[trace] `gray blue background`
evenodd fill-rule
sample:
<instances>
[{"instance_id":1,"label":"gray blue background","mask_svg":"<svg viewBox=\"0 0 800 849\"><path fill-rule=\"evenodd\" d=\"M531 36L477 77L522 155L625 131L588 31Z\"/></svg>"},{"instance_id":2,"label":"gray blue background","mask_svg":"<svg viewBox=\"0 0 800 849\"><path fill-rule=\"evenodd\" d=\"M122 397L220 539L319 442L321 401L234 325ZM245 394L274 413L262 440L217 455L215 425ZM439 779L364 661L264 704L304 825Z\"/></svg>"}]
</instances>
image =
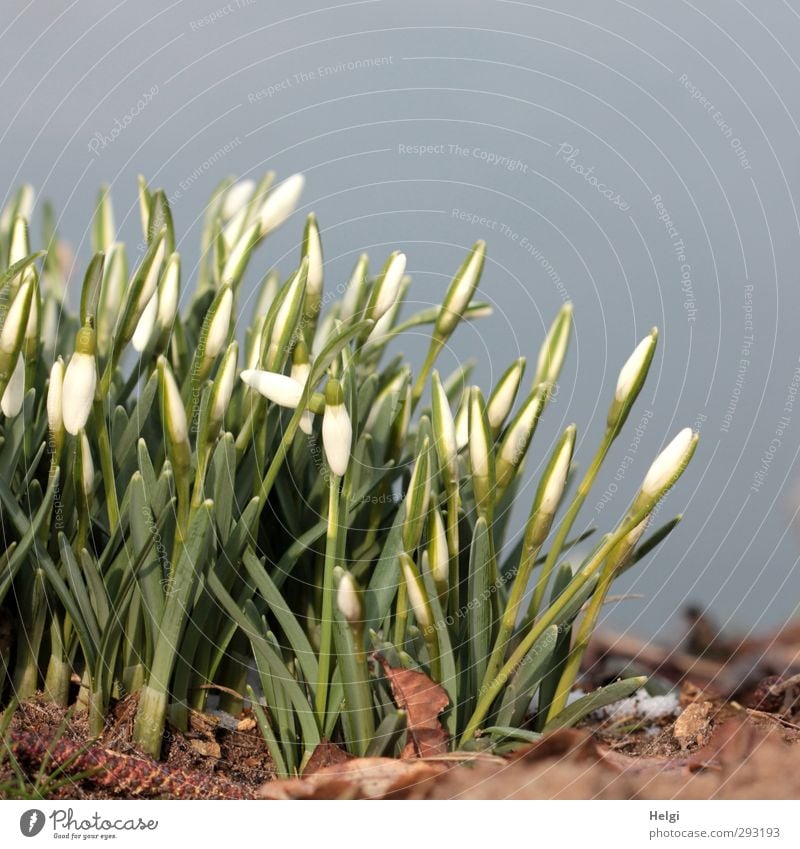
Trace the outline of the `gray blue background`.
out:
<instances>
[{"instance_id":1,"label":"gray blue background","mask_svg":"<svg viewBox=\"0 0 800 849\"><path fill-rule=\"evenodd\" d=\"M798 543L800 400L792 394L800 379L800 212L800 4L794 0L639 0L551 0L542 4L504 0L362 0L355 2L88 0L3 0L0 27L0 194L5 198L23 180L57 204L60 231L75 246L75 288L90 254L86 229L99 183L111 183L122 238L139 243L134 179L140 172L171 196L187 270L197 261L200 217L210 189L226 174L257 177L266 170L308 175L300 212L261 250L253 272L275 265L288 272L298 255L303 214L314 209L322 225L328 286L344 281L359 251L368 250L376 267L394 247L408 253L412 304L438 301L465 250L479 237L489 242L482 292L496 307L493 317L461 329L443 359L444 372L465 357L477 358L476 381L487 388L517 355L534 359L544 331L566 297L575 305L575 337L559 391L535 442L530 470L534 474L558 432L572 420L579 425L578 459L585 463L595 450L620 364L649 326L658 325L662 336L651 378L581 520L607 527L618 517L661 444L685 424L701 428L700 448L689 472L665 502L662 518L683 511L685 520L666 545L619 585L620 591L643 595L608 610L607 625L672 639L681 631L677 612L689 599L709 606L722 623L743 632L780 625L800 602ZM426 339L411 339L405 348L417 361ZM608 200L587 177L587 169L617 200ZM600 509L598 502L610 483L618 490ZM415 146L435 146L422 156L408 151ZM646 421L634 447L635 426Z\"/></svg>"}]
</instances>

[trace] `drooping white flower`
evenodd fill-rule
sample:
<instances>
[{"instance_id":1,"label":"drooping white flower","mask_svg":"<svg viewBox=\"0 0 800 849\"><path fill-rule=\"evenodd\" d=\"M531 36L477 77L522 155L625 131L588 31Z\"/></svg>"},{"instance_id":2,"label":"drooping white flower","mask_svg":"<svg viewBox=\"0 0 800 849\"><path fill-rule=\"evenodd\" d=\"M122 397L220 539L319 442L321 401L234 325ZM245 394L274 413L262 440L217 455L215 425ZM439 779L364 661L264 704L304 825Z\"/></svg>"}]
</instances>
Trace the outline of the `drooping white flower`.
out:
<instances>
[{"instance_id":1,"label":"drooping white flower","mask_svg":"<svg viewBox=\"0 0 800 849\"><path fill-rule=\"evenodd\" d=\"M0 400L0 407L4 415L8 418L15 417L21 410L24 399L24 384L25 370L23 358L20 354L17 358L14 369Z\"/></svg>"},{"instance_id":2,"label":"drooping white flower","mask_svg":"<svg viewBox=\"0 0 800 849\"><path fill-rule=\"evenodd\" d=\"M54 362L51 370L47 398L47 413L49 430L53 434L59 434L63 427L63 412L62 407L64 371L63 360L59 356Z\"/></svg>"},{"instance_id":3,"label":"drooping white flower","mask_svg":"<svg viewBox=\"0 0 800 849\"><path fill-rule=\"evenodd\" d=\"M82 350L78 343L76 349L67 366L63 382L63 420L66 431L75 436L85 425L91 412L96 388L97 378L96 364L94 354Z\"/></svg>"},{"instance_id":4,"label":"drooping white flower","mask_svg":"<svg viewBox=\"0 0 800 849\"><path fill-rule=\"evenodd\" d=\"M359 593L352 575L348 572L344 571L340 578L337 591L337 605L340 612L344 619L350 624L356 624L362 620L362 607Z\"/></svg>"},{"instance_id":5,"label":"drooping white flower","mask_svg":"<svg viewBox=\"0 0 800 849\"><path fill-rule=\"evenodd\" d=\"M659 495L682 470L689 458L696 442L696 438L691 429L687 427L680 431L655 459L646 475L641 488L642 494L646 497L654 497Z\"/></svg>"},{"instance_id":6,"label":"drooping white flower","mask_svg":"<svg viewBox=\"0 0 800 849\"><path fill-rule=\"evenodd\" d=\"M305 177L301 174L294 174L286 179L268 194L258 214L258 220L260 224L261 234L265 235L279 227L292 213L296 207L305 184Z\"/></svg>"},{"instance_id":7,"label":"drooping white flower","mask_svg":"<svg viewBox=\"0 0 800 849\"><path fill-rule=\"evenodd\" d=\"M323 444L329 467L334 474L341 477L346 473L350 457L352 441L352 424L344 403L343 392L338 381L330 379L326 388L326 403L323 417L322 430Z\"/></svg>"},{"instance_id":8,"label":"drooping white flower","mask_svg":"<svg viewBox=\"0 0 800 849\"><path fill-rule=\"evenodd\" d=\"M284 407L296 408L302 399L304 386L292 377L277 373L254 369L244 369L240 376L244 383L274 403Z\"/></svg>"}]
</instances>

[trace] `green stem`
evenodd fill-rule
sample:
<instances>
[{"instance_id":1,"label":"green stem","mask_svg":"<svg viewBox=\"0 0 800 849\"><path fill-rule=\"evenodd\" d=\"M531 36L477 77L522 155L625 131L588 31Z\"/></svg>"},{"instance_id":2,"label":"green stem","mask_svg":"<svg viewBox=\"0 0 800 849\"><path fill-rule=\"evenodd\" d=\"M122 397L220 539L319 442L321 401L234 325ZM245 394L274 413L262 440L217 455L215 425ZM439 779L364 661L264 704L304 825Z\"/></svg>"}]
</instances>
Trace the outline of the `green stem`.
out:
<instances>
[{"instance_id":1,"label":"green stem","mask_svg":"<svg viewBox=\"0 0 800 849\"><path fill-rule=\"evenodd\" d=\"M524 625L528 625L535 620L538 615L552 572L562 552L568 536L577 517L592 487L610 447L618 432L617 428L608 428L598 449L584 477L578 487L572 502L559 527L548 553L533 594L527 613Z\"/></svg>"},{"instance_id":2,"label":"green stem","mask_svg":"<svg viewBox=\"0 0 800 849\"><path fill-rule=\"evenodd\" d=\"M422 395L429 374L443 346L442 341L432 338L427 354L412 390L412 411L415 409Z\"/></svg>"},{"instance_id":3,"label":"green stem","mask_svg":"<svg viewBox=\"0 0 800 849\"><path fill-rule=\"evenodd\" d=\"M320 725L324 724L327 702L327 697L330 680L334 607L334 569L336 565L337 541L339 530L339 510L340 506L339 485L340 478L331 472L329 483L328 527L327 532L324 568L320 630L319 674L315 705Z\"/></svg>"},{"instance_id":4,"label":"green stem","mask_svg":"<svg viewBox=\"0 0 800 849\"><path fill-rule=\"evenodd\" d=\"M584 585L593 577L615 545L621 541L647 514L652 507L652 502L626 519L614 533L606 536L590 559L558 598L533 625L495 677L484 686L476 708L467 724L460 743L463 747L471 739L488 713L495 699L529 650L549 626L558 622L561 614Z\"/></svg>"}]
</instances>

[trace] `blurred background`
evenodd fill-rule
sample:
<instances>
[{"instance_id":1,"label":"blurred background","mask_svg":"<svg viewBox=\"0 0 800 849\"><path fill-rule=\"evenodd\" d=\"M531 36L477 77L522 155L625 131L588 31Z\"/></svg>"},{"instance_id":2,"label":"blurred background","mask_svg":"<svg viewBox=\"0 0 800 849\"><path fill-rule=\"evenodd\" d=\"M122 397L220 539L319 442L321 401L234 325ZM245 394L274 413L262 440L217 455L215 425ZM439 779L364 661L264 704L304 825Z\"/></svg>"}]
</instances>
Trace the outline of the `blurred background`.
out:
<instances>
[{"instance_id":1,"label":"blurred background","mask_svg":"<svg viewBox=\"0 0 800 849\"><path fill-rule=\"evenodd\" d=\"M438 302L466 250L479 237L489 242L481 296L494 304L493 317L460 328L442 360L443 373L470 356L478 362L474 380L487 390L516 356L528 356L530 378L544 331L565 299L575 305L575 335L559 389L534 442L528 473L536 474L557 434L572 420L579 425L578 462L587 463L600 439L619 366L653 324L662 332L651 376L588 501L580 525L607 528L618 519L661 445L683 425L701 430L700 447L689 471L663 504L660 519L684 512L684 520L665 545L615 586L632 597L607 610L606 625L674 640L683 626L677 614L688 601L709 609L722 626L745 634L782 625L800 603L798 454L800 447L800 219L797 196L800 185L800 4L794 0L674 0L551 0L542 4L517 0L314 0L72 0L4 0L0 34L0 192L3 202L25 180L57 205L60 232L74 247L73 299L90 256L87 228L101 181L111 184L118 225L134 259L140 238L135 175L165 188L173 206L187 279L198 256L200 221L210 191L225 175L307 174L302 206L250 265L248 292L273 265L288 273L298 260L304 215L313 210L321 220L327 287L344 283L360 251L368 250L375 270L395 247L407 252L413 282L408 308ZM427 337L403 341L412 357L424 353ZM533 495L530 485L520 501L519 524Z\"/></svg>"}]
</instances>

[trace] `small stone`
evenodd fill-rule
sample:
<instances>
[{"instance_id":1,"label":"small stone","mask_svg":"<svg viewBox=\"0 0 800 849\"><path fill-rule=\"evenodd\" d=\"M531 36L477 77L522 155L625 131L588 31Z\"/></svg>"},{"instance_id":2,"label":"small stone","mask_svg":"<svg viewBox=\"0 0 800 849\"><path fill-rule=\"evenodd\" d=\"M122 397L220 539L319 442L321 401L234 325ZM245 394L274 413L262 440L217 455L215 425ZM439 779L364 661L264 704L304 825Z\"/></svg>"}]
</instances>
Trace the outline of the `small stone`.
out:
<instances>
[{"instance_id":1,"label":"small stone","mask_svg":"<svg viewBox=\"0 0 800 849\"><path fill-rule=\"evenodd\" d=\"M699 701L688 705L676 720L673 729L673 733L680 745L682 752L691 747L702 747L707 743L711 732L710 716L714 705L708 701Z\"/></svg>"}]
</instances>

